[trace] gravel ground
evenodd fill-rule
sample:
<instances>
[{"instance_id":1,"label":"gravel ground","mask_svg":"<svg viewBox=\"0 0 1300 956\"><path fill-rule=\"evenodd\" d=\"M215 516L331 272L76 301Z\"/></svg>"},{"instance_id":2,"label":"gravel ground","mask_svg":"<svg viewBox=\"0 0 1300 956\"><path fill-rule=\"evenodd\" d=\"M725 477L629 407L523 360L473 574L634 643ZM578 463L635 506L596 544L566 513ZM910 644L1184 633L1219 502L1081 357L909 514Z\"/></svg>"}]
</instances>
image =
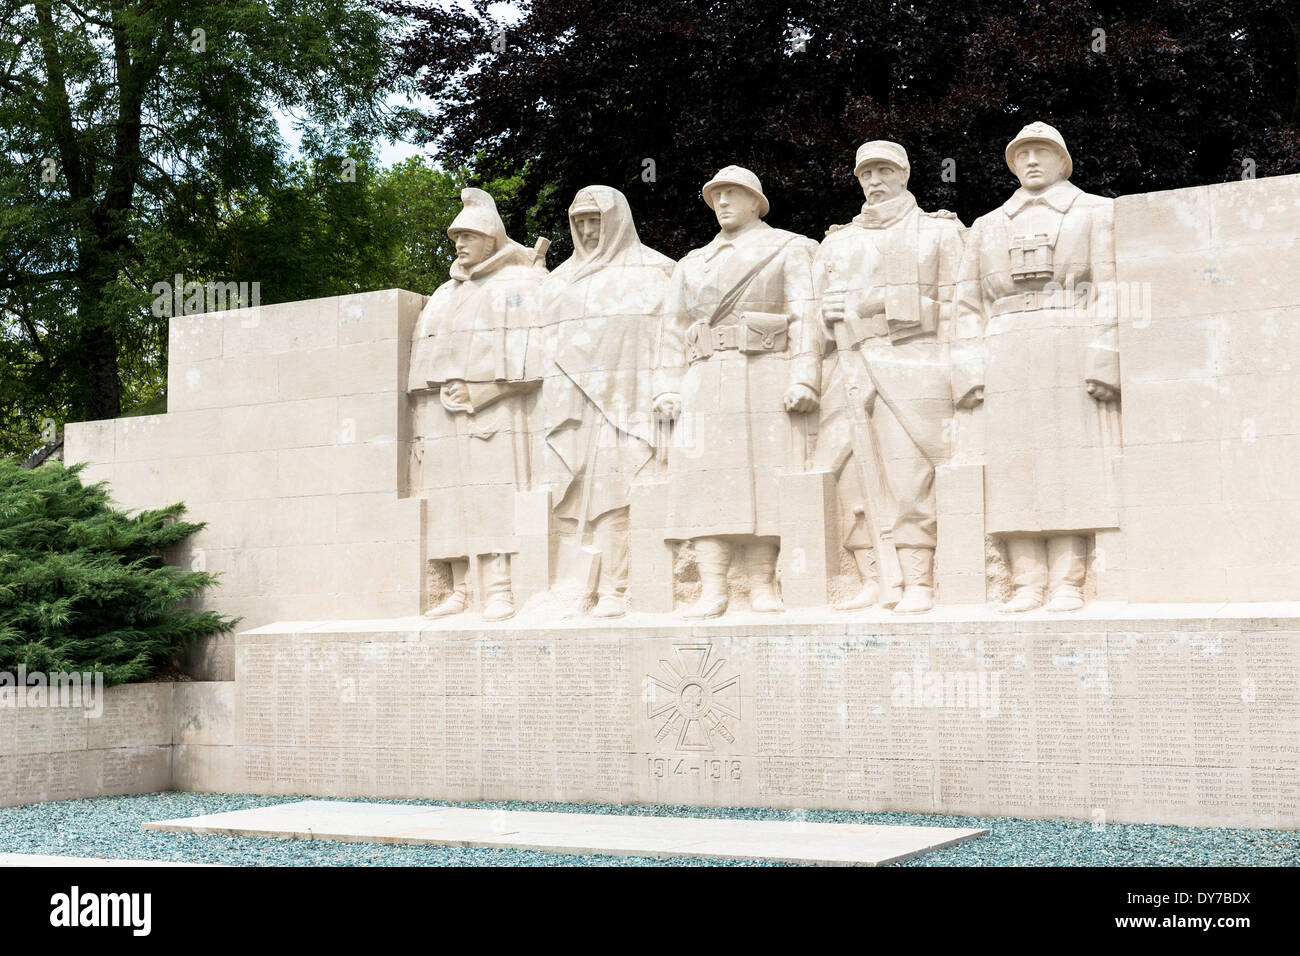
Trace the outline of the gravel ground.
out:
<instances>
[{"instance_id":1,"label":"gravel ground","mask_svg":"<svg viewBox=\"0 0 1300 956\"><path fill-rule=\"evenodd\" d=\"M152 794L64 801L0 809L0 852L163 860L241 865L424 866L588 866L777 865L764 863L694 859L653 860L645 858L549 854L534 851L290 841L144 832L141 823L290 802L294 797L168 792ZM986 827L990 835L899 864L904 866L1087 865L1215 866L1220 865L1294 866L1300 863L1300 831L1200 828L1112 823L1096 830L1087 822L888 813L691 808L509 802L460 804L492 809L736 818L820 822ZM367 800L371 802L441 805L431 800Z\"/></svg>"}]
</instances>

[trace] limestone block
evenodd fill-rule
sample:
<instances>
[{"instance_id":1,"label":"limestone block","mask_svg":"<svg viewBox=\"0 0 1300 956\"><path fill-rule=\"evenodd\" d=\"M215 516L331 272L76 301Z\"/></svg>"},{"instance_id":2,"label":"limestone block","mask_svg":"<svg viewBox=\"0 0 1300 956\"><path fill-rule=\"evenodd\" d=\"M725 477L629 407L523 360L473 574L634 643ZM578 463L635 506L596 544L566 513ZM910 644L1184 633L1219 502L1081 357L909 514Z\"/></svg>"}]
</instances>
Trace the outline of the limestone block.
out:
<instances>
[{"instance_id":1,"label":"limestone block","mask_svg":"<svg viewBox=\"0 0 1300 956\"><path fill-rule=\"evenodd\" d=\"M110 496L120 506L129 510L160 507L175 500L181 500L179 496L170 499L166 496L174 491L164 484L165 461L156 459L151 461L129 462L103 469L97 467L83 472L83 481L108 480Z\"/></svg>"},{"instance_id":2,"label":"limestone block","mask_svg":"<svg viewBox=\"0 0 1300 956\"><path fill-rule=\"evenodd\" d=\"M338 429L338 399L331 397L230 407L220 410L222 447L231 452L287 449L331 444L336 442Z\"/></svg>"},{"instance_id":3,"label":"limestone block","mask_svg":"<svg viewBox=\"0 0 1300 956\"><path fill-rule=\"evenodd\" d=\"M179 744L173 747L170 789L191 792L230 792L236 788L236 756L239 748L230 746Z\"/></svg>"},{"instance_id":4,"label":"limestone block","mask_svg":"<svg viewBox=\"0 0 1300 956\"><path fill-rule=\"evenodd\" d=\"M1300 303L1279 308L1246 312L1235 312L1226 318L1225 337L1219 357L1219 367L1224 375L1240 375L1294 373L1296 369L1296 356L1300 354Z\"/></svg>"},{"instance_id":5,"label":"limestone block","mask_svg":"<svg viewBox=\"0 0 1300 956\"><path fill-rule=\"evenodd\" d=\"M1126 262L1147 257L1171 247L1182 249L1211 249L1213 242L1211 200L1209 189L1191 188L1117 197L1115 204L1115 250L1117 261Z\"/></svg>"},{"instance_id":6,"label":"limestone block","mask_svg":"<svg viewBox=\"0 0 1300 956\"><path fill-rule=\"evenodd\" d=\"M90 749L141 748L170 745L172 741L172 685L167 683L142 683L115 686L106 690L103 715L97 719L85 720L88 725L86 746Z\"/></svg>"},{"instance_id":7,"label":"limestone block","mask_svg":"<svg viewBox=\"0 0 1300 956\"><path fill-rule=\"evenodd\" d=\"M394 444L377 444L330 445L276 452L276 496L281 497L333 494L338 495L385 491L396 492L398 466L397 457L398 445Z\"/></svg>"},{"instance_id":8,"label":"limestone block","mask_svg":"<svg viewBox=\"0 0 1300 956\"><path fill-rule=\"evenodd\" d=\"M278 400L279 395L278 372L278 356L272 353L251 353L212 359L190 361L183 359L169 363L168 384L168 413L200 408L221 408L237 405L256 404Z\"/></svg>"},{"instance_id":9,"label":"limestone block","mask_svg":"<svg viewBox=\"0 0 1300 956\"><path fill-rule=\"evenodd\" d=\"M399 420L405 408L405 401L400 394L394 391L377 391L372 393L341 395L337 401L337 423L330 441L337 444L376 443L386 444L395 442L398 437Z\"/></svg>"},{"instance_id":10,"label":"limestone block","mask_svg":"<svg viewBox=\"0 0 1300 956\"><path fill-rule=\"evenodd\" d=\"M1184 441L1149 445L1130 445L1124 451L1124 470L1126 502L1130 507L1147 509L1169 505L1218 502L1222 500L1222 467L1219 441Z\"/></svg>"},{"instance_id":11,"label":"limestone block","mask_svg":"<svg viewBox=\"0 0 1300 956\"><path fill-rule=\"evenodd\" d=\"M223 354L228 357L257 353L295 352L305 350L335 348L338 344L339 296L285 303L224 312Z\"/></svg>"},{"instance_id":12,"label":"limestone block","mask_svg":"<svg viewBox=\"0 0 1300 956\"><path fill-rule=\"evenodd\" d=\"M789 608L823 606L830 603L829 581L839 568L839 543L835 531L835 497L834 478L828 471L782 474L778 480L781 506L781 547L778 562L782 601Z\"/></svg>"},{"instance_id":13,"label":"limestone block","mask_svg":"<svg viewBox=\"0 0 1300 956\"><path fill-rule=\"evenodd\" d=\"M1097 601L1123 601L1128 599L1127 575L1128 569L1125 534L1118 530L1105 530L1096 532L1091 551L1089 568L1095 583Z\"/></svg>"},{"instance_id":14,"label":"limestone block","mask_svg":"<svg viewBox=\"0 0 1300 956\"><path fill-rule=\"evenodd\" d=\"M1176 192L1200 194L1206 196L1210 217L1210 234L1216 247L1226 246L1271 244L1278 239L1283 247L1294 240L1295 234L1292 224L1297 210L1300 206L1300 176L1288 175L1184 189Z\"/></svg>"},{"instance_id":15,"label":"limestone block","mask_svg":"<svg viewBox=\"0 0 1300 956\"><path fill-rule=\"evenodd\" d=\"M1218 314L1193 315L1181 317L1159 313L1160 320L1144 326L1121 323L1119 330L1123 384L1161 382L1173 380L1211 381L1220 371L1219 361L1228 327L1226 319Z\"/></svg>"},{"instance_id":16,"label":"limestone block","mask_svg":"<svg viewBox=\"0 0 1300 956\"><path fill-rule=\"evenodd\" d=\"M93 772L94 785L87 792L97 795L113 795L156 792L170 789L172 749L169 745L120 747L89 752L91 766L98 765Z\"/></svg>"},{"instance_id":17,"label":"limestone block","mask_svg":"<svg viewBox=\"0 0 1300 956\"><path fill-rule=\"evenodd\" d=\"M230 681L234 679L234 635L229 633L205 636L185 647L177 656L178 664L185 673L199 681ZM235 618L244 617L241 626L255 626L263 622L251 616L261 609L262 601L255 599L249 603L253 606L245 608L238 599L234 600L223 598L219 609Z\"/></svg>"},{"instance_id":18,"label":"limestone block","mask_svg":"<svg viewBox=\"0 0 1300 956\"><path fill-rule=\"evenodd\" d=\"M184 365L219 358L223 355L223 342L226 317L222 312L193 315L177 315L169 318L169 345L168 358L169 364Z\"/></svg>"},{"instance_id":19,"label":"limestone block","mask_svg":"<svg viewBox=\"0 0 1300 956\"><path fill-rule=\"evenodd\" d=\"M164 487L188 504L230 500L273 497L276 493L280 457L289 453L266 450L210 456L166 459L163 471Z\"/></svg>"},{"instance_id":20,"label":"limestone block","mask_svg":"<svg viewBox=\"0 0 1300 956\"><path fill-rule=\"evenodd\" d=\"M633 484L630 511L629 559L630 569L629 601L633 610L654 613L666 613L672 611L674 605L673 586L673 553L671 545L664 541L662 523L666 508L666 482Z\"/></svg>"},{"instance_id":21,"label":"limestone block","mask_svg":"<svg viewBox=\"0 0 1300 956\"><path fill-rule=\"evenodd\" d=\"M1221 392L1218 377L1125 383L1123 394L1124 409L1123 428L1125 445L1215 441L1221 437L1221 422L1217 410Z\"/></svg>"},{"instance_id":22,"label":"limestone block","mask_svg":"<svg viewBox=\"0 0 1300 956\"><path fill-rule=\"evenodd\" d=\"M426 300L425 296L399 289L390 289L375 292L343 296L339 301L339 346L384 340L408 340L415 319Z\"/></svg>"},{"instance_id":23,"label":"limestone block","mask_svg":"<svg viewBox=\"0 0 1300 956\"><path fill-rule=\"evenodd\" d=\"M353 542L373 541L390 542L416 540L420 530L420 501L416 499L399 499L391 492L368 492L340 495L331 499L336 510L336 521L330 541Z\"/></svg>"},{"instance_id":24,"label":"limestone block","mask_svg":"<svg viewBox=\"0 0 1300 956\"><path fill-rule=\"evenodd\" d=\"M233 681L197 681L172 683L172 716L173 720L172 743L178 746L232 746L235 741L234 712L235 686Z\"/></svg>"},{"instance_id":25,"label":"limestone block","mask_svg":"<svg viewBox=\"0 0 1300 956\"><path fill-rule=\"evenodd\" d=\"M64 460L69 464L80 462L110 464L116 461L115 446L116 429L114 420L103 420L74 423L68 423L64 430Z\"/></svg>"},{"instance_id":26,"label":"limestone block","mask_svg":"<svg viewBox=\"0 0 1300 956\"><path fill-rule=\"evenodd\" d=\"M549 589L552 575L551 560L551 496L549 491L516 492L514 499L514 522L519 541L519 550L511 558L511 584L517 604L528 600L532 595L543 593Z\"/></svg>"}]
</instances>

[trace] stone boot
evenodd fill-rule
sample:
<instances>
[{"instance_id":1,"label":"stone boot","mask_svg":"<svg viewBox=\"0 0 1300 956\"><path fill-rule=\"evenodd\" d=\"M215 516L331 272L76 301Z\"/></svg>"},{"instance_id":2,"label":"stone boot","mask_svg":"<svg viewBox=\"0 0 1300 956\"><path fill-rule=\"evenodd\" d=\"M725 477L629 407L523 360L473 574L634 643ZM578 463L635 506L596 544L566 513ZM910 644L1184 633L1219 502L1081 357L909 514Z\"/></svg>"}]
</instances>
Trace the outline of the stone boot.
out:
<instances>
[{"instance_id":1,"label":"stone boot","mask_svg":"<svg viewBox=\"0 0 1300 956\"><path fill-rule=\"evenodd\" d=\"M514 616L516 612L511 585L508 555L493 555L483 570L485 600L482 616L485 621L499 621L508 619Z\"/></svg>"},{"instance_id":2,"label":"stone boot","mask_svg":"<svg viewBox=\"0 0 1300 956\"><path fill-rule=\"evenodd\" d=\"M590 614L596 618L614 618L624 616L627 612L627 601L619 594L603 594L599 596Z\"/></svg>"},{"instance_id":3,"label":"stone boot","mask_svg":"<svg viewBox=\"0 0 1300 956\"><path fill-rule=\"evenodd\" d=\"M1000 611L1019 613L1037 609L1043 605L1047 580L1046 545L1043 539L1035 536L1018 536L1007 539L1007 549L1014 590L1012 599L1000 606Z\"/></svg>"},{"instance_id":4,"label":"stone boot","mask_svg":"<svg viewBox=\"0 0 1300 956\"><path fill-rule=\"evenodd\" d=\"M862 609L874 606L879 600L878 572L874 548L862 548L851 551L863 581L860 590L853 596L835 604L833 609L842 611Z\"/></svg>"},{"instance_id":5,"label":"stone boot","mask_svg":"<svg viewBox=\"0 0 1300 956\"><path fill-rule=\"evenodd\" d=\"M468 561L451 561L450 563L453 585L452 591L442 602L425 612L425 617L438 618L462 613L468 608L468 593L466 581Z\"/></svg>"},{"instance_id":6,"label":"stone boot","mask_svg":"<svg viewBox=\"0 0 1300 956\"><path fill-rule=\"evenodd\" d=\"M694 540L698 568L703 587L699 601L682 611L682 617L689 619L706 619L720 616L727 610L729 599L727 575L730 566L731 548L729 542L715 538L699 538Z\"/></svg>"},{"instance_id":7,"label":"stone boot","mask_svg":"<svg viewBox=\"0 0 1300 956\"><path fill-rule=\"evenodd\" d=\"M601 555L597 593L597 601L590 614L594 617L607 619L624 616L628 609L626 597L629 571L628 540L628 513L626 508L606 515L599 519L595 536Z\"/></svg>"},{"instance_id":8,"label":"stone boot","mask_svg":"<svg viewBox=\"0 0 1300 956\"><path fill-rule=\"evenodd\" d=\"M897 551L904 581L904 587L901 599L894 609L895 613L921 613L931 610L934 605L933 578L933 566L934 550L929 548L898 548Z\"/></svg>"},{"instance_id":9,"label":"stone boot","mask_svg":"<svg viewBox=\"0 0 1300 956\"><path fill-rule=\"evenodd\" d=\"M750 607L752 611L767 613L781 612L785 609L775 587L775 575L779 546L776 542L759 541L749 544L746 549L746 569L749 586Z\"/></svg>"},{"instance_id":10,"label":"stone boot","mask_svg":"<svg viewBox=\"0 0 1300 956\"><path fill-rule=\"evenodd\" d=\"M1086 539L1079 535L1056 535L1046 541L1046 553L1048 573L1048 592L1051 598L1045 609L1054 612L1065 612L1078 610L1084 606L1083 588L1086 572Z\"/></svg>"}]
</instances>

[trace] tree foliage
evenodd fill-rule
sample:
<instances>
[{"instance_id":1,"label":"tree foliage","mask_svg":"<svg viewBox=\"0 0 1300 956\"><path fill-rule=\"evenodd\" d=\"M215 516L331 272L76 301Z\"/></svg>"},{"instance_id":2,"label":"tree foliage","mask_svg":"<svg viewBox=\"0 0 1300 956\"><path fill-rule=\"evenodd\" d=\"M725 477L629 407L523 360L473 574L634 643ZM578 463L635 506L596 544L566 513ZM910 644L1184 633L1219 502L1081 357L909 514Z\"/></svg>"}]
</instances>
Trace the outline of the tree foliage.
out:
<instances>
[{"instance_id":1,"label":"tree foliage","mask_svg":"<svg viewBox=\"0 0 1300 956\"><path fill-rule=\"evenodd\" d=\"M1002 159L1005 144L1027 121L1044 120L1061 129L1073 153L1076 183L1106 196L1241 178L1246 159L1260 176L1300 171L1300 149L1295 0L828 0L661 0L532 0L502 38L484 0L443 8L402 0L374 0L412 24L396 62L436 103L425 129L453 161L481 156L485 172L528 168L519 201L558 219L578 187L604 182L627 193L645 239L675 257L706 240L716 227L699 200L699 187L723 164L743 164L761 175L772 204L771 222L819 238L829 223L847 221L862 200L852 176L854 149L867 139L894 138L910 151L913 190L926 207L954 209L967 222L1003 201L1014 185Z\"/></svg>"},{"instance_id":2,"label":"tree foliage","mask_svg":"<svg viewBox=\"0 0 1300 956\"><path fill-rule=\"evenodd\" d=\"M164 554L204 526L179 520L186 508L180 503L130 516L112 507L102 485L83 486L78 467L66 468L56 462L30 471L0 459L0 670L13 671L22 664L29 671L102 671L108 684L143 679L181 647L197 638L230 629L236 622L210 611L197 612L184 607L188 598L215 584L215 577L207 572L186 571L165 563Z\"/></svg>"},{"instance_id":3,"label":"tree foliage","mask_svg":"<svg viewBox=\"0 0 1300 956\"><path fill-rule=\"evenodd\" d=\"M0 368L0 425L12 442L33 437L41 421L115 417L122 409L124 391L130 402L152 398L166 346L166 321L147 312L151 285L172 275L155 271L177 254L218 238L234 209L282 182L285 158L276 115L292 115L325 136L361 142L402 129L405 111L385 108L385 97L404 84L384 79L392 25L360 0L41 0L0 0ZM206 249L203 262L224 282L229 264Z\"/></svg>"}]
</instances>

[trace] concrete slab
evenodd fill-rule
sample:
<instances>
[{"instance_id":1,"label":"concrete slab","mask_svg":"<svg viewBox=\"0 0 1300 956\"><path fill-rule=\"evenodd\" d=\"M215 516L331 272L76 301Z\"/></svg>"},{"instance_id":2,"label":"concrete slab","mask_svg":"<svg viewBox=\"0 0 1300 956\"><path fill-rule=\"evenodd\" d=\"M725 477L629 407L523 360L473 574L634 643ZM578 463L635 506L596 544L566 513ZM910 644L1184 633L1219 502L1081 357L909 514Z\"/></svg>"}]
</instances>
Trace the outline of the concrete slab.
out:
<instances>
[{"instance_id":1,"label":"concrete slab","mask_svg":"<svg viewBox=\"0 0 1300 956\"><path fill-rule=\"evenodd\" d=\"M884 865L987 834L987 830L912 826L825 824L800 821L768 821L495 810L325 801L307 801L144 824L145 830L270 838L524 849L558 853L592 853L660 858L701 857L724 859L756 859L815 865Z\"/></svg>"}]
</instances>

